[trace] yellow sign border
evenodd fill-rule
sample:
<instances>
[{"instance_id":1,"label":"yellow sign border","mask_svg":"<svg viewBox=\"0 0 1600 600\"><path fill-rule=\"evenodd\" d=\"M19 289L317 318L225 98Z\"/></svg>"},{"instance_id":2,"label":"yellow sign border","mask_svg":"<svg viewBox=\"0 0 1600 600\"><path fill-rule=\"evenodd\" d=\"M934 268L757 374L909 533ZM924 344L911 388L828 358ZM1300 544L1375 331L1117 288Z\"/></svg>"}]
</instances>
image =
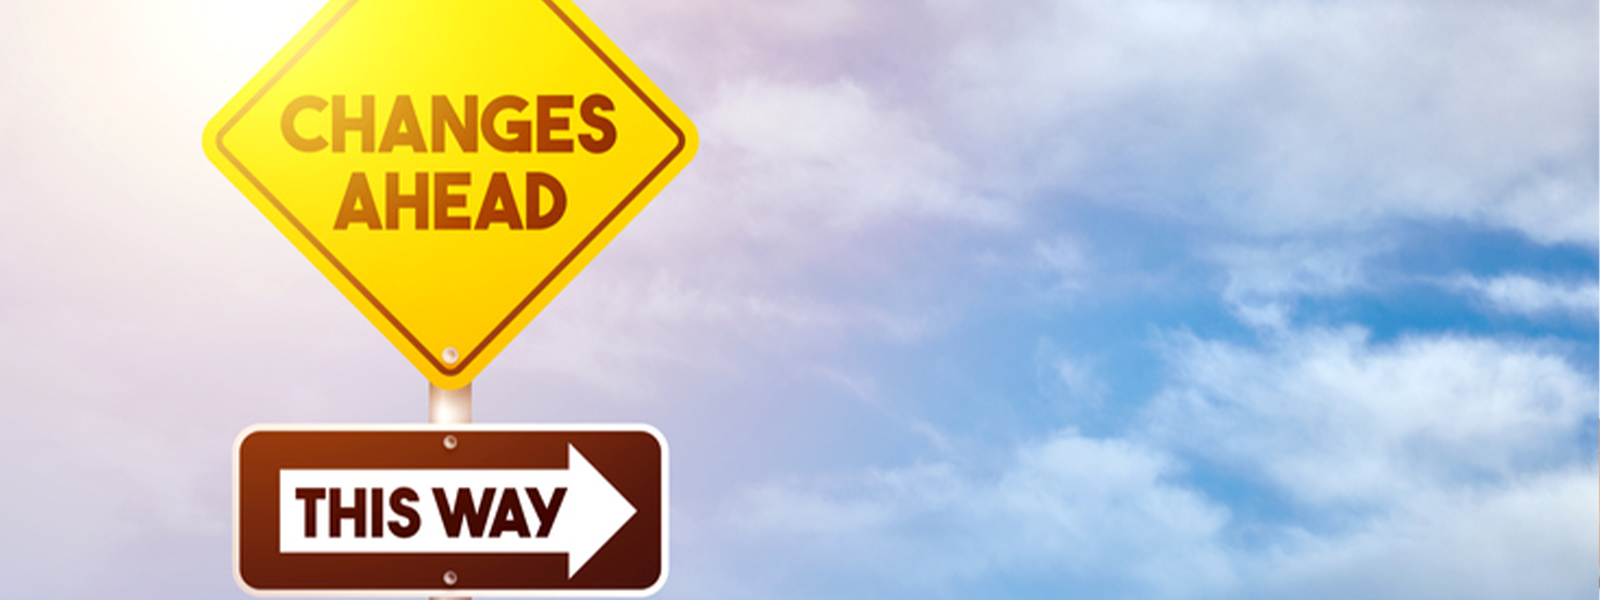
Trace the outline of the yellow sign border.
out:
<instances>
[{"instance_id":1,"label":"yellow sign border","mask_svg":"<svg viewBox=\"0 0 1600 600\"><path fill-rule=\"evenodd\" d=\"M544 3L677 137L677 144L572 251L548 274L484 338L451 366L441 362L350 270L226 147L225 136L290 69L360 0L334 0L326 5L250 80L208 124L202 140L207 156L342 293L436 386L453 390L467 385L556 295L544 293L553 288L559 293L637 213L687 165L698 149L698 136L691 121L569 0L530 0Z\"/></svg>"}]
</instances>

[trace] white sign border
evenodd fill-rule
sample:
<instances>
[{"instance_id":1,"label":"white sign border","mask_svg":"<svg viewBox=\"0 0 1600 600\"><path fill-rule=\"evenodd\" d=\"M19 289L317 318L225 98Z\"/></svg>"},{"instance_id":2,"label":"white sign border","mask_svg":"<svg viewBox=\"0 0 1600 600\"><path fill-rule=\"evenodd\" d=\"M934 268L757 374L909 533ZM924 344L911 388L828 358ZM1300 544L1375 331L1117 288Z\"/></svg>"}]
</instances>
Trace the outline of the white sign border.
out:
<instances>
[{"instance_id":1,"label":"white sign border","mask_svg":"<svg viewBox=\"0 0 1600 600\"><path fill-rule=\"evenodd\" d=\"M664 435L654 426L639 423L602 424L596 423L545 423L541 424L258 424L247 427L235 439L232 455L232 570L235 583L248 594L259 597L395 597L412 596L435 597L573 597L640 598L654 595L666 584L670 569L669 539L670 523L670 464L668 443ZM346 589L260 590L249 585L242 577L240 559L240 452L243 442L253 433L264 432L430 432L435 431L492 432L642 432L654 437L661 450L661 571L653 585L642 590L622 589L491 590L450 587L418 589L350 590Z\"/></svg>"}]
</instances>

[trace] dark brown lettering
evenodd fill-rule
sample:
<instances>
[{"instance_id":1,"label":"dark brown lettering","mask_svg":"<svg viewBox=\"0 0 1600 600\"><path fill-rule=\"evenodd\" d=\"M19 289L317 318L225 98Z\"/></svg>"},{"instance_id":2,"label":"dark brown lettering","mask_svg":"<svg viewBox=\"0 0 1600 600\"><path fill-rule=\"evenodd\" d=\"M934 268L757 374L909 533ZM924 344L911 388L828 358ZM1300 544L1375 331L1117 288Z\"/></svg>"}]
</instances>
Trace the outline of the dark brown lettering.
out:
<instances>
[{"instance_id":1,"label":"dark brown lettering","mask_svg":"<svg viewBox=\"0 0 1600 600\"><path fill-rule=\"evenodd\" d=\"M466 206L466 194L451 193L451 187L461 185L470 185L471 174L467 172L443 172L434 174L434 195L433 199L434 229L443 230L465 230L472 226L470 217L450 214L450 208Z\"/></svg>"},{"instance_id":2,"label":"dark brown lettering","mask_svg":"<svg viewBox=\"0 0 1600 600\"><path fill-rule=\"evenodd\" d=\"M614 106L610 98L604 95L595 94L586 97L582 103L580 114L583 122L600 133L599 137L586 133L580 135L578 139L586 151L593 153L604 153L613 147L616 141L616 127L609 118L599 113L599 111L614 111Z\"/></svg>"},{"instance_id":3,"label":"dark brown lettering","mask_svg":"<svg viewBox=\"0 0 1600 600\"><path fill-rule=\"evenodd\" d=\"M379 152L386 153L392 152L396 145L410 146L414 153L419 152L426 153L428 149L410 96L402 95L396 97L379 147Z\"/></svg>"},{"instance_id":4,"label":"dark brown lettering","mask_svg":"<svg viewBox=\"0 0 1600 600\"><path fill-rule=\"evenodd\" d=\"M304 502L304 535L308 538L316 538L316 504L326 496L326 488L296 488L295 497Z\"/></svg>"},{"instance_id":5,"label":"dark brown lettering","mask_svg":"<svg viewBox=\"0 0 1600 600\"><path fill-rule=\"evenodd\" d=\"M489 515L490 506L493 500L494 488L485 488L479 504L474 505L470 490L466 488L457 488L456 501L453 506L442 488L432 488L432 492L448 537L459 538L464 520L468 528L470 537L481 537Z\"/></svg>"},{"instance_id":6,"label":"dark brown lettering","mask_svg":"<svg viewBox=\"0 0 1600 600\"><path fill-rule=\"evenodd\" d=\"M536 533L537 538L547 538L554 523L568 489L562 486L554 489L552 496L547 505L538 488L525 488L533 508L540 523Z\"/></svg>"},{"instance_id":7,"label":"dark brown lettering","mask_svg":"<svg viewBox=\"0 0 1600 600\"><path fill-rule=\"evenodd\" d=\"M525 228L532 230L542 230L554 226L564 214L567 204L566 192L560 182L548 173L540 172L528 172L526 176L526 196L527 207ZM542 195L540 188L550 189L551 205L548 211L541 211Z\"/></svg>"},{"instance_id":8,"label":"dark brown lettering","mask_svg":"<svg viewBox=\"0 0 1600 600\"><path fill-rule=\"evenodd\" d=\"M478 149L478 95L465 95L463 112L458 114L446 96L436 95L432 97L432 110L431 115L433 143L432 151L436 153L444 152L446 148L445 133L446 127L451 132L462 151L468 153L476 153Z\"/></svg>"},{"instance_id":9,"label":"dark brown lettering","mask_svg":"<svg viewBox=\"0 0 1600 600\"><path fill-rule=\"evenodd\" d=\"M573 151L573 142L569 139L556 139L551 136L556 132L569 130L570 120L566 117L557 117L552 115L553 109L569 109L573 107L573 97L569 95L541 95L536 98L537 108L538 139L537 148L539 152L550 152L569 153Z\"/></svg>"},{"instance_id":10,"label":"dark brown lettering","mask_svg":"<svg viewBox=\"0 0 1600 600\"><path fill-rule=\"evenodd\" d=\"M334 225L335 230L346 230L353 223L365 224L368 230L382 229L382 224L368 180L364 172L353 172L349 182Z\"/></svg>"},{"instance_id":11,"label":"dark brown lettering","mask_svg":"<svg viewBox=\"0 0 1600 600\"><path fill-rule=\"evenodd\" d=\"M521 507L521 500L515 488L506 488L502 492L497 511L488 536L497 538L507 531L515 531L522 539L530 536L528 525Z\"/></svg>"},{"instance_id":12,"label":"dark brown lettering","mask_svg":"<svg viewBox=\"0 0 1600 600\"><path fill-rule=\"evenodd\" d=\"M522 219L510 186L507 176L504 172L495 172L491 177L485 198L473 227L474 230L485 230L495 223L505 223L510 230L523 230Z\"/></svg>"},{"instance_id":13,"label":"dark brown lettering","mask_svg":"<svg viewBox=\"0 0 1600 600\"><path fill-rule=\"evenodd\" d=\"M345 95L335 95L333 98L331 135L333 136L332 145L333 152L340 153L345 152L347 133L354 131L361 134L361 152L373 152L375 133L375 97L371 95L361 96L362 116L353 118L347 114Z\"/></svg>"},{"instance_id":14,"label":"dark brown lettering","mask_svg":"<svg viewBox=\"0 0 1600 600\"><path fill-rule=\"evenodd\" d=\"M355 488L354 499L354 505L350 507L343 506L341 502L341 488L329 488L328 510L329 518L329 534L331 538L341 538L341 526L343 520L348 519L354 521L355 537L360 538L366 536L366 497L364 488Z\"/></svg>"},{"instance_id":15,"label":"dark brown lettering","mask_svg":"<svg viewBox=\"0 0 1600 600\"><path fill-rule=\"evenodd\" d=\"M389 510L406 521L402 526L399 521L393 520L388 522L390 532L401 538L409 538L415 535L421 528L420 516L416 509L405 502L415 503L419 500L419 496L411 487L402 487L395 490L389 497Z\"/></svg>"},{"instance_id":16,"label":"dark brown lettering","mask_svg":"<svg viewBox=\"0 0 1600 600\"><path fill-rule=\"evenodd\" d=\"M328 141L321 136L313 138L305 138L300 135L295 127L296 119L300 112L308 109L322 112L327 106L327 101L317 96L305 95L295 99L287 105L281 119L280 125L282 133L286 141L294 148L306 152L313 152L318 151L328 146Z\"/></svg>"},{"instance_id":17,"label":"dark brown lettering","mask_svg":"<svg viewBox=\"0 0 1600 600\"><path fill-rule=\"evenodd\" d=\"M384 524L383 488L371 488L369 493L370 497L371 515L371 525L370 530L373 538L379 538L383 537Z\"/></svg>"},{"instance_id":18,"label":"dark brown lettering","mask_svg":"<svg viewBox=\"0 0 1600 600\"><path fill-rule=\"evenodd\" d=\"M496 124L497 116L502 112L508 110L519 112L528 107L528 102L521 97L508 95L495 98L485 107L481 121L482 132L485 139L493 148L506 152L528 153L532 151L532 139L531 122L527 120L510 120L506 122L506 130L512 137L508 138L501 135Z\"/></svg>"},{"instance_id":19,"label":"dark brown lettering","mask_svg":"<svg viewBox=\"0 0 1600 600\"><path fill-rule=\"evenodd\" d=\"M421 172L415 174L414 194L409 195L401 194L399 190L400 173L390 171L386 176L386 228L390 230L400 229L399 212L402 208L414 210L414 229L425 230L429 228L428 205L429 205L428 184L429 173Z\"/></svg>"}]
</instances>

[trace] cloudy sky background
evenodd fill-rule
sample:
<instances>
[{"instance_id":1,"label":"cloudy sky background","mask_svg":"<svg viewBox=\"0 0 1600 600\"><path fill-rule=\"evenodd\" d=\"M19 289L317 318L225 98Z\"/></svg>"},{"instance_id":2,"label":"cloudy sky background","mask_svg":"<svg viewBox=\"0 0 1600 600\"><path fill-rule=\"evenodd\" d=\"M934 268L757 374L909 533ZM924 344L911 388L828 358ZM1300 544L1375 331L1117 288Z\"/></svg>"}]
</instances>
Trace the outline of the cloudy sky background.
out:
<instances>
[{"instance_id":1,"label":"cloudy sky background","mask_svg":"<svg viewBox=\"0 0 1600 600\"><path fill-rule=\"evenodd\" d=\"M648 422L664 431L673 449L672 574L660 598L1586 598L1597 577L1597 242L1597 80L1600 31L1593 1L875 0L586 0L579 4L700 127L700 155L476 381L477 422ZM0 579L16 597L242 598L230 574L230 452L234 435L252 423L423 423L427 383L205 159L199 143L203 124L320 8L321 0L10 0L0 3L0 358Z\"/></svg>"}]
</instances>

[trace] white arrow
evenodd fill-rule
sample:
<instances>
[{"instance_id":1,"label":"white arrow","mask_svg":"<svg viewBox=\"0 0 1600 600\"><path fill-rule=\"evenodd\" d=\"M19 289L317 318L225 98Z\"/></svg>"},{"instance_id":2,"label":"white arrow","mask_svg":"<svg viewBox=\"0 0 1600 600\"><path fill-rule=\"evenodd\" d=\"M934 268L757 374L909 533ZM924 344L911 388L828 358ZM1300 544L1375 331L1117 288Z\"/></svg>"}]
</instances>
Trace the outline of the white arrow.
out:
<instances>
[{"instance_id":1,"label":"white arrow","mask_svg":"<svg viewBox=\"0 0 1600 600\"><path fill-rule=\"evenodd\" d=\"M288 469L279 471L279 551L283 553L387 554L396 553L566 553L569 579L574 576L638 511L573 445L569 445L567 469ZM546 537L539 537L541 510L551 517ZM556 499L559 489L566 490L558 505ZM336 520L339 536L333 536ZM537 500L529 490L539 491Z\"/></svg>"},{"instance_id":2,"label":"white arrow","mask_svg":"<svg viewBox=\"0 0 1600 600\"><path fill-rule=\"evenodd\" d=\"M567 496L565 502L570 504L569 510L575 511L570 520L565 514L555 522L550 533L550 540L558 547L565 548L568 555L568 578L574 576L637 512L636 508L624 498L606 478L598 472L574 446L569 445Z\"/></svg>"}]
</instances>

